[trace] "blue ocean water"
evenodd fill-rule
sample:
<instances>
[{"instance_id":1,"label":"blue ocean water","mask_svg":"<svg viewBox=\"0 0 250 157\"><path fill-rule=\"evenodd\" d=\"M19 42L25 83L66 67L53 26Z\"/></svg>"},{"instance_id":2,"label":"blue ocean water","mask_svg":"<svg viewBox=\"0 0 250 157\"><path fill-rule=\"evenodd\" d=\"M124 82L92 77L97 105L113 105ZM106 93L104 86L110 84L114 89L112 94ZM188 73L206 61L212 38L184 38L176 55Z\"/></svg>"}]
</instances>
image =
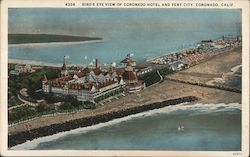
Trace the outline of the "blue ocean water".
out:
<instances>
[{"instance_id":1,"label":"blue ocean water","mask_svg":"<svg viewBox=\"0 0 250 157\"><path fill-rule=\"evenodd\" d=\"M108 63L115 62L119 63L128 53L133 53L135 58L138 62L142 62L147 58L161 54L168 53L189 47L193 47L198 42L205 39L217 39L224 35L241 35L241 9L9 9L9 33L38 33L57 34L78 35L104 38L102 42L83 44L48 45L38 46L31 45L25 46L9 47L9 59L21 59L45 62L50 63L62 63L63 55L67 55L71 58L67 62L70 64L89 64L94 58L98 58L100 63Z\"/></svg>"},{"instance_id":2,"label":"blue ocean water","mask_svg":"<svg viewBox=\"0 0 250 157\"><path fill-rule=\"evenodd\" d=\"M14 148L13 149L53 150L61 149L64 150L182 150L205 151L241 151L241 104L234 103L232 104L198 104L194 105L180 104L150 111L104 123L86 128L82 128L59 134L54 135L25 143ZM178 129L180 126L184 126L182 130Z\"/></svg>"}]
</instances>

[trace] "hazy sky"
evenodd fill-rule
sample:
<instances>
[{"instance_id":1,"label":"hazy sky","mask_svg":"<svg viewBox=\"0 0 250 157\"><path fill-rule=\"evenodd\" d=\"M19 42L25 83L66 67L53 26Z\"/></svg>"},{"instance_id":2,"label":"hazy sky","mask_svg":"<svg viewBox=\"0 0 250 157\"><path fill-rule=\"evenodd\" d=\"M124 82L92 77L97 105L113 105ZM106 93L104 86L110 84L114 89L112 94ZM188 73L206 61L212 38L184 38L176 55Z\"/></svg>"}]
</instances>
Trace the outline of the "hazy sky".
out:
<instances>
[{"instance_id":1,"label":"hazy sky","mask_svg":"<svg viewBox=\"0 0 250 157\"><path fill-rule=\"evenodd\" d=\"M140 35L147 33L151 34L160 33L163 31L197 31L197 32L206 30L215 32L225 28L228 30L232 29L241 31L241 9L84 9L80 8L76 9L51 9L47 8L31 9L25 9L9 9L9 33L45 33L79 35L88 36L107 37L111 38L120 34L125 34L130 35L136 33ZM212 22L209 21L213 18Z\"/></svg>"}]
</instances>

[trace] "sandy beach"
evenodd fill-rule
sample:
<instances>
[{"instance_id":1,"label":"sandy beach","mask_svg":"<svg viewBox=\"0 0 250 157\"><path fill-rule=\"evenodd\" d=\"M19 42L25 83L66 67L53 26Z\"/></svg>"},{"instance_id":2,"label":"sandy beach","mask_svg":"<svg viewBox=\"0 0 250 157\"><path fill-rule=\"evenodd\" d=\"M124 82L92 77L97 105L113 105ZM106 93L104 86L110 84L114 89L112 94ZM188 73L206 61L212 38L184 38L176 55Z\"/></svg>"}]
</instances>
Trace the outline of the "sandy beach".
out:
<instances>
[{"instance_id":1,"label":"sandy beach","mask_svg":"<svg viewBox=\"0 0 250 157\"><path fill-rule=\"evenodd\" d=\"M206 61L192 67L183 71L167 76L169 78L184 81L195 83L200 83L212 85L225 83L226 80L231 78L234 77L234 73L238 70L234 68L240 67L242 63L242 52L241 47L240 47L218 55L212 57L207 60Z\"/></svg>"},{"instance_id":2,"label":"sandy beach","mask_svg":"<svg viewBox=\"0 0 250 157\"><path fill-rule=\"evenodd\" d=\"M198 100L190 103L193 104L201 103L204 104L209 104L222 103L226 104L233 103L241 103L241 93L234 92L215 88L198 86L186 83L182 83L166 79L163 82L155 84L136 94L127 94L124 96L120 96L119 99L113 98L103 104L99 104L97 108L93 110L85 110L69 114L65 114L53 115L46 117L41 117L22 123L11 126L9 126L8 131L9 135L15 134L26 131L56 124L60 124L69 121L112 113L122 111L136 107L161 102L172 99L177 99L183 97L194 96L198 98ZM240 64L241 64L241 49L237 49L232 51L221 54L188 69L172 75L168 76L174 79L184 79L190 81L197 81L202 83L206 83L210 80L221 77L223 73L227 73L231 71L231 69Z\"/></svg>"}]
</instances>

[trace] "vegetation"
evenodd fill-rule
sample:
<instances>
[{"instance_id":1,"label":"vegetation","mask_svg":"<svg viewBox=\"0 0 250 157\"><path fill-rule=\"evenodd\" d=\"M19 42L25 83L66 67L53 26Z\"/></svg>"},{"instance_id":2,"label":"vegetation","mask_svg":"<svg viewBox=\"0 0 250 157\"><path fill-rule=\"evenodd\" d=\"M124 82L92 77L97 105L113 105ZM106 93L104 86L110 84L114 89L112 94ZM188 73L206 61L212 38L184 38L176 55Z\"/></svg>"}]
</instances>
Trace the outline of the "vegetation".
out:
<instances>
[{"instance_id":1,"label":"vegetation","mask_svg":"<svg viewBox=\"0 0 250 157\"><path fill-rule=\"evenodd\" d=\"M23 104L22 103L17 97L12 94L13 93L8 92L8 107L15 106Z\"/></svg>"},{"instance_id":2,"label":"vegetation","mask_svg":"<svg viewBox=\"0 0 250 157\"><path fill-rule=\"evenodd\" d=\"M80 102L75 99L76 98L72 98L67 101L63 102L62 103L57 110L53 104L49 104L45 101L41 102L37 107L25 106L20 107L16 108L13 109L8 112L8 119L9 124L15 123L21 121L27 120L32 118L37 117L44 115L59 113L65 113L74 112L81 109L94 109L96 108L96 104L92 102ZM73 105L72 101L78 103L74 103Z\"/></svg>"},{"instance_id":3,"label":"vegetation","mask_svg":"<svg viewBox=\"0 0 250 157\"><path fill-rule=\"evenodd\" d=\"M24 106L15 108L9 111L8 117L9 123L13 123L25 120L43 115L56 113L59 112L70 112L75 111L81 109L92 109L96 108L95 103L91 102L80 102L73 96L68 95L68 96L57 94L50 93L48 94L41 91L36 91L42 88L42 84L41 82L45 73L48 79L56 78L60 73L60 69L51 67L42 67L42 69L35 71L37 72L32 73L20 74L19 76L11 75L9 76L8 87L9 85L8 98L8 107L23 104L18 98L18 94L22 99L32 102L37 103L37 100L45 100L41 102L36 107L28 106ZM27 88L27 94L30 96L25 97L20 94L19 93L22 88ZM9 64L8 71L14 69L15 65L13 64ZM56 107L55 103L60 102L60 106Z\"/></svg>"},{"instance_id":4,"label":"vegetation","mask_svg":"<svg viewBox=\"0 0 250 157\"><path fill-rule=\"evenodd\" d=\"M117 90L110 92L95 99L96 102L100 102L100 101L112 96L116 95L123 92L125 90L123 89L117 89Z\"/></svg>"},{"instance_id":5,"label":"vegetation","mask_svg":"<svg viewBox=\"0 0 250 157\"><path fill-rule=\"evenodd\" d=\"M162 76L163 76L173 73L174 71L168 67L165 67L159 70L159 71Z\"/></svg>"},{"instance_id":6,"label":"vegetation","mask_svg":"<svg viewBox=\"0 0 250 157\"><path fill-rule=\"evenodd\" d=\"M96 104L92 102L86 101L87 102L83 102L80 106L80 108L89 109L95 109L96 108Z\"/></svg>"},{"instance_id":7,"label":"vegetation","mask_svg":"<svg viewBox=\"0 0 250 157\"><path fill-rule=\"evenodd\" d=\"M42 98L45 99L49 104L54 103L55 103L59 102L64 101L64 97L61 95L56 94L52 93L49 93L40 92L38 93L42 93L40 94L44 97Z\"/></svg>"},{"instance_id":8,"label":"vegetation","mask_svg":"<svg viewBox=\"0 0 250 157\"><path fill-rule=\"evenodd\" d=\"M146 86L149 86L160 81L160 76L156 73L158 72L155 71L148 73L139 77L139 79L143 80L145 82Z\"/></svg>"},{"instance_id":9,"label":"vegetation","mask_svg":"<svg viewBox=\"0 0 250 157\"><path fill-rule=\"evenodd\" d=\"M82 41L99 40L101 40L101 38L95 37L87 37L77 36L61 35L43 34L8 34L8 43L11 44L16 44L33 43L41 43L58 42L67 42Z\"/></svg>"},{"instance_id":10,"label":"vegetation","mask_svg":"<svg viewBox=\"0 0 250 157\"><path fill-rule=\"evenodd\" d=\"M48 111L49 110L49 106L46 101L43 101L40 103L39 104L37 107L37 111L40 112Z\"/></svg>"},{"instance_id":11,"label":"vegetation","mask_svg":"<svg viewBox=\"0 0 250 157\"><path fill-rule=\"evenodd\" d=\"M29 117L34 117L32 116L36 115L36 109L32 107L28 106L23 106L21 107L15 108L10 111L9 111L8 115L8 119L9 123L14 122L19 120L19 121L27 119L29 119Z\"/></svg>"},{"instance_id":12,"label":"vegetation","mask_svg":"<svg viewBox=\"0 0 250 157\"><path fill-rule=\"evenodd\" d=\"M22 88L27 88L27 93L29 96L29 98L22 97L25 99L28 99L28 101L33 101L33 102L38 99L41 99L42 97L41 93L37 93L36 91L42 88L42 86L41 82L44 76L45 73L49 79L51 79L57 77L59 74L60 73L59 68L45 67L43 67L43 68L33 73L20 74L19 76L11 75L9 77L8 82L9 92L8 90L9 102L12 103L8 106L14 106L19 104L14 101L10 101L10 98L14 99L13 97L16 97L17 100L17 96ZM15 65L13 64L9 64L9 71L14 68Z\"/></svg>"},{"instance_id":13,"label":"vegetation","mask_svg":"<svg viewBox=\"0 0 250 157\"><path fill-rule=\"evenodd\" d=\"M65 102L61 105L60 105L59 109L62 111L70 111L84 109L94 109L96 108L96 104L92 102L86 101L85 102L81 102L76 105L74 105L68 102Z\"/></svg>"},{"instance_id":14,"label":"vegetation","mask_svg":"<svg viewBox=\"0 0 250 157\"><path fill-rule=\"evenodd\" d=\"M160 81L161 79L157 72L158 71L153 71L144 75L139 76L139 79L143 80L145 82L146 86L149 86L156 83ZM160 69L159 68L159 73L163 76L173 73L174 72L170 69L168 68L170 67L165 67Z\"/></svg>"}]
</instances>

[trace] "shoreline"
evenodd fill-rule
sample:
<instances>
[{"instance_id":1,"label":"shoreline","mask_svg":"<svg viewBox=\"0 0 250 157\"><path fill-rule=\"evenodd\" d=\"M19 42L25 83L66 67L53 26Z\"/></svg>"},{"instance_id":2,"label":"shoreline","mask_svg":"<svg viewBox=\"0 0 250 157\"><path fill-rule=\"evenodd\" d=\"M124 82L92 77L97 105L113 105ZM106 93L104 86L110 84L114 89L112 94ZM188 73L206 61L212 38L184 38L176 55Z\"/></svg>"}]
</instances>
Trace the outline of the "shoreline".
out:
<instances>
[{"instance_id":1,"label":"shoreline","mask_svg":"<svg viewBox=\"0 0 250 157\"><path fill-rule=\"evenodd\" d=\"M197 110L197 108L201 108L198 112L203 114L205 112L212 113L217 112L217 109L221 107L226 107L223 109L219 111L224 111L228 109L230 110L232 109L236 109L241 110L241 104L235 103L226 104L222 103L216 104L207 104L197 103L193 102L196 104L184 103L179 104L163 107L164 108L155 109L139 113L138 113L124 117L111 120L107 122L101 123L95 125L84 127L79 128L68 131L62 132L55 134L38 138L30 141L26 141L25 143L19 144L9 148L11 150L35 150L36 147L41 143L49 142L57 140L61 138L73 135L78 135L101 129L105 127L111 127L118 124L136 119L141 119L147 117L157 116L159 114L167 114L172 113L181 109L188 109L192 111Z\"/></svg>"},{"instance_id":2,"label":"shoreline","mask_svg":"<svg viewBox=\"0 0 250 157\"><path fill-rule=\"evenodd\" d=\"M35 43L29 43L13 44L8 44L8 47L18 47L33 46L46 46L61 45L68 45L83 44L88 44L95 43L104 42L104 40L102 39L98 40L94 40L84 41L77 41L61 42L51 42Z\"/></svg>"},{"instance_id":3,"label":"shoreline","mask_svg":"<svg viewBox=\"0 0 250 157\"><path fill-rule=\"evenodd\" d=\"M8 135L8 147L12 147L19 144L42 137L51 135L62 132L68 131L82 127L85 127L94 125L113 120L118 118L122 118L127 116L132 115L146 111L150 111L150 110L162 108L168 106L175 105L183 103L192 102L193 102L199 99L198 98L194 96L188 96L184 97L179 98L166 100L161 102L157 102L150 104L138 106L134 106L129 108L102 114L97 114L93 116L84 117L82 118L64 122L65 123L59 123L45 126L26 131L21 132L14 134Z\"/></svg>"},{"instance_id":4,"label":"shoreline","mask_svg":"<svg viewBox=\"0 0 250 157\"><path fill-rule=\"evenodd\" d=\"M31 60L17 59L8 59L8 64L28 64L37 66L41 66L56 67L60 67L63 65L59 64L55 64L46 62L38 61Z\"/></svg>"}]
</instances>

